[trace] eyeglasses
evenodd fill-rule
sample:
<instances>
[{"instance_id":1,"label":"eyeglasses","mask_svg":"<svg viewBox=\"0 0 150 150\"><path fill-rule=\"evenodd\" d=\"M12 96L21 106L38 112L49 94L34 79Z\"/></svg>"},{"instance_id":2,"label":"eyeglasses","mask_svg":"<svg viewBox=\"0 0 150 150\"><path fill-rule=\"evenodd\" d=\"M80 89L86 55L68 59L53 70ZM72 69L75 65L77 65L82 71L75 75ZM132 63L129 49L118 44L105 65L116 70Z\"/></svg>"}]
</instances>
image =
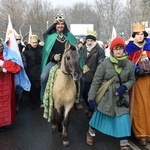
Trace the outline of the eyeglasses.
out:
<instances>
[{"instance_id":1,"label":"eyeglasses","mask_svg":"<svg viewBox=\"0 0 150 150\"><path fill-rule=\"evenodd\" d=\"M123 49L124 48L120 48L116 49L112 49L115 51L122 51Z\"/></svg>"}]
</instances>

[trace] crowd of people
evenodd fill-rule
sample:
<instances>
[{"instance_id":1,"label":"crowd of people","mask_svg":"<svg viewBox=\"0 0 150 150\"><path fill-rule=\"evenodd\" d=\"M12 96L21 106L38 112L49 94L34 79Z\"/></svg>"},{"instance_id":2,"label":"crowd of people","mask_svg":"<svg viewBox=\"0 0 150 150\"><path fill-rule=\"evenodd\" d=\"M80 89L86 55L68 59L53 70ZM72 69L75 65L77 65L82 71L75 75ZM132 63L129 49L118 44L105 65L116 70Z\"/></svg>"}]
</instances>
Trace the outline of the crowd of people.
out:
<instances>
[{"instance_id":1,"label":"crowd of people","mask_svg":"<svg viewBox=\"0 0 150 150\"><path fill-rule=\"evenodd\" d=\"M110 44L106 43L98 42L98 39L96 31L88 31L85 42L78 41L68 28L64 18L62 15L57 15L54 19L54 23L43 35L44 43L40 44L37 35L30 35L30 43L22 44L20 35L16 35L16 39L21 57L18 57L17 53L9 48L7 44L0 38L0 128L3 130L8 125L12 124L15 120L16 112L19 108L20 102L24 91L28 91L31 104L31 109L34 110L41 106L43 107L43 97L50 70L56 64L61 63L62 56L65 48L65 44L67 41L72 45L77 45L80 58L80 67L82 71L82 76L79 82L76 83L77 91L77 95L74 102L77 109L82 109L83 107L81 102L84 101L86 106L84 112L89 118L89 128L86 137L86 143L89 145L93 145L95 136L97 131L116 138L120 138L120 144L121 150L130 150L130 145L128 139L131 135L131 129L141 145L147 145L150 140L150 121L148 117L150 108L149 98L150 96L149 92L150 78L150 40L147 36L149 35L145 30L144 24L140 23L134 24L133 27L132 39L127 43L120 37L113 39Z\"/></svg>"}]
</instances>

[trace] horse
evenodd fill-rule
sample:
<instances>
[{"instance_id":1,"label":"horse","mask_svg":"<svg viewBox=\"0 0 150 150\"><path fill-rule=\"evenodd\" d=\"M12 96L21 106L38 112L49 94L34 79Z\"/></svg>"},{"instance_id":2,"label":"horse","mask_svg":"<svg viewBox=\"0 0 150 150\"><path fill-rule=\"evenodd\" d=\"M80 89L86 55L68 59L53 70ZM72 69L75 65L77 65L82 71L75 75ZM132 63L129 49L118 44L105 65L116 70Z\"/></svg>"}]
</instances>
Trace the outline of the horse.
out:
<instances>
[{"instance_id":1,"label":"horse","mask_svg":"<svg viewBox=\"0 0 150 150\"><path fill-rule=\"evenodd\" d=\"M76 47L71 45L67 42L65 44L65 48L64 53L62 57L61 63L59 69L57 69L54 82L52 95L54 102L54 106L52 114L52 121L51 119L52 127L53 129L57 129L58 133L62 134L63 146L69 146L68 133L69 119L70 113L74 105L74 102L77 95L77 86L75 82L77 82L80 78L82 76L82 72L80 68L79 61L80 58L79 55L78 51Z\"/></svg>"}]
</instances>

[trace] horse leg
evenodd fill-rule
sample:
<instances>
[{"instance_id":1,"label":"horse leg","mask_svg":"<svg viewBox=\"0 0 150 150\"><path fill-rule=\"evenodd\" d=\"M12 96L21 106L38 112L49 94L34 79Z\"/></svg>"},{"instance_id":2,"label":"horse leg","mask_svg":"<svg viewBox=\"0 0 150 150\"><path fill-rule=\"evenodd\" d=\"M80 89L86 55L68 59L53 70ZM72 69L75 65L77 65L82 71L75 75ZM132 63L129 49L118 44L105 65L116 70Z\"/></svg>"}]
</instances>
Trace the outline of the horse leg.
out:
<instances>
[{"instance_id":1,"label":"horse leg","mask_svg":"<svg viewBox=\"0 0 150 150\"><path fill-rule=\"evenodd\" d=\"M63 128L63 136L62 134L63 142L63 146L66 146L64 147L71 145L69 143L68 136L68 132L69 120L70 116L69 118L71 110L73 106L73 103L72 106L66 107L65 108L64 119L62 124Z\"/></svg>"},{"instance_id":2,"label":"horse leg","mask_svg":"<svg viewBox=\"0 0 150 150\"><path fill-rule=\"evenodd\" d=\"M53 130L57 130L58 129L58 125L56 121L56 117L57 111L55 108L53 110L51 122L52 124L52 128Z\"/></svg>"},{"instance_id":3,"label":"horse leg","mask_svg":"<svg viewBox=\"0 0 150 150\"><path fill-rule=\"evenodd\" d=\"M62 107L56 112L58 112L56 118L57 118L58 128L58 132L61 136L62 134L62 129L63 131L62 126L63 116L63 112L64 108Z\"/></svg>"},{"instance_id":4,"label":"horse leg","mask_svg":"<svg viewBox=\"0 0 150 150\"><path fill-rule=\"evenodd\" d=\"M54 113L52 121L52 127L53 129L57 129L58 132L61 136L62 134L62 125L63 115L62 111L63 113L63 107L62 107L58 109L54 109Z\"/></svg>"}]
</instances>

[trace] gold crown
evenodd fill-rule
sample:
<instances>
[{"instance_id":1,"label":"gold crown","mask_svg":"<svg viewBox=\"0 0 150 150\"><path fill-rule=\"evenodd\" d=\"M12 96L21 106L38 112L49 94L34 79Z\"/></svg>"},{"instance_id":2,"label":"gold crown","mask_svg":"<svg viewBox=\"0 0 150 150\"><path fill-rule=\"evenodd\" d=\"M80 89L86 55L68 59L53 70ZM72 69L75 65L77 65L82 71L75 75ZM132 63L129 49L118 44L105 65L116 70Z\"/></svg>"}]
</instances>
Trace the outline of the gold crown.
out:
<instances>
[{"instance_id":1,"label":"gold crown","mask_svg":"<svg viewBox=\"0 0 150 150\"><path fill-rule=\"evenodd\" d=\"M136 23L138 24L133 24L133 32L138 32L145 31L145 24L141 23Z\"/></svg>"},{"instance_id":2,"label":"gold crown","mask_svg":"<svg viewBox=\"0 0 150 150\"><path fill-rule=\"evenodd\" d=\"M38 43L40 44L38 45L44 46L44 42L42 41Z\"/></svg>"},{"instance_id":3,"label":"gold crown","mask_svg":"<svg viewBox=\"0 0 150 150\"><path fill-rule=\"evenodd\" d=\"M16 37L16 40L21 40L21 35L18 34L14 37Z\"/></svg>"},{"instance_id":4,"label":"gold crown","mask_svg":"<svg viewBox=\"0 0 150 150\"><path fill-rule=\"evenodd\" d=\"M30 40L38 40L38 36L36 35L30 35Z\"/></svg>"},{"instance_id":5,"label":"gold crown","mask_svg":"<svg viewBox=\"0 0 150 150\"><path fill-rule=\"evenodd\" d=\"M58 13L54 18L54 23L65 22L65 20L63 14L59 15Z\"/></svg>"},{"instance_id":6,"label":"gold crown","mask_svg":"<svg viewBox=\"0 0 150 150\"><path fill-rule=\"evenodd\" d=\"M97 40L97 32L93 30L87 30L87 35L91 35L95 37Z\"/></svg>"}]
</instances>

